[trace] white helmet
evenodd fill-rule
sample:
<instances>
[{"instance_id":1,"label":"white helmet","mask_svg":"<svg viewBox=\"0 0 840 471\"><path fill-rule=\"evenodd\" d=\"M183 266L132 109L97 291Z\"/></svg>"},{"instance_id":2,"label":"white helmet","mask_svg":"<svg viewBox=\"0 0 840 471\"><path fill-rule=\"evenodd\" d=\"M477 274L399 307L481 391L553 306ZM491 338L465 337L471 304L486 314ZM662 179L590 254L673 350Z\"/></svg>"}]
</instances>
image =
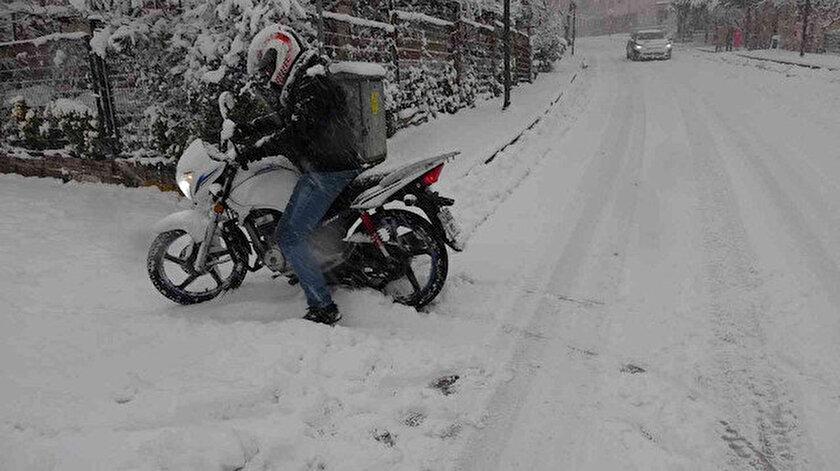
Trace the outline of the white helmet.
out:
<instances>
[{"instance_id":1,"label":"white helmet","mask_svg":"<svg viewBox=\"0 0 840 471\"><path fill-rule=\"evenodd\" d=\"M305 48L303 43L292 29L282 25L276 24L266 27L254 36L250 44L248 52L247 71L249 75L255 75L261 72L265 74L268 83L274 83L280 86L284 86L293 67Z\"/></svg>"}]
</instances>

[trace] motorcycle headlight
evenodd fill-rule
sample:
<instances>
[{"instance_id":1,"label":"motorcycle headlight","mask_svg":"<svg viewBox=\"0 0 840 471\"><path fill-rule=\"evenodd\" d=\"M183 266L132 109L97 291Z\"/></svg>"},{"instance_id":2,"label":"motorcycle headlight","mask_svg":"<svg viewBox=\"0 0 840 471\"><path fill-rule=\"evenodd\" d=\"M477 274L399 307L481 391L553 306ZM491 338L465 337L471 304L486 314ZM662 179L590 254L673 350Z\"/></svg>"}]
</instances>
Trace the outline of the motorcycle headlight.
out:
<instances>
[{"instance_id":1,"label":"motorcycle headlight","mask_svg":"<svg viewBox=\"0 0 840 471\"><path fill-rule=\"evenodd\" d=\"M643 49L642 48L642 46L640 45L636 45L633 47L637 50Z\"/></svg>"},{"instance_id":2,"label":"motorcycle headlight","mask_svg":"<svg viewBox=\"0 0 840 471\"><path fill-rule=\"evenodd\" d=\"M178 184L179 187L182 192L188 199L192 200L191 189L193 178L194 178L192 173L186 173L179 179Z\"/></svg>"},{"instance_id":3,"label":"motorcycle headlight","mask_svg":"<svg viewBox=\"0 0 840 471\"><path fill-rule=\"evenodd\" d=\"M672 43L671 45L670 43L666 45L667 50L668 49L671 49L672 47Z\"/></svg>"}]
</instances>

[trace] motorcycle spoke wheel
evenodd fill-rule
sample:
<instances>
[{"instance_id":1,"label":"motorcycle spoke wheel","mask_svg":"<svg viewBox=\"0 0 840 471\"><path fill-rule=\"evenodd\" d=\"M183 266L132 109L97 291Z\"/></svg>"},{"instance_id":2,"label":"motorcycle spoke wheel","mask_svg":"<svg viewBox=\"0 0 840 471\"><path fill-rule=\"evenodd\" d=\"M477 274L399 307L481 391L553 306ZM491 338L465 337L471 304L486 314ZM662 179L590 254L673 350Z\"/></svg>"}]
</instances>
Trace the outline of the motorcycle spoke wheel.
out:
<instances>
[{"instance_id":1,"label":"motorcycle spoke wheel","mask_svg":"<svg viewBox=\"0 0 840 471\"><path fill-rule=\"evenodd\" d=\"M448 268L448 256L445 245L439 238L429 222L417 214L400 210L382 211L374 217L377 230L390 256L388 262L391 266L390 273L382 290L397 302L419 308L431 302L439 293L446 279Z\"/></svg>"},{"instance_id":2,"label":"motorcycle spoke wheel","mask_svg":"<svg viewBox=\"0 0 840 471\"><path fill-rule=\"evenodd\" d=\"M216 265L209 270L209 273L213 279L216 283L218 287L220 287L224 285L224 281Z\"/></svg>"},{"instance_id":3,"label":"motorcycle spoke wheel","mask_svg":"<svg viewBox=\"0 0 840 471\"><path fill-rule=\"evenodd\" d=\"M413 291L412 295L418 295L423 290L417 278L411 265L406 265L405 272L406 277L410 283L414 291Z\"/></svg>"},{"instance_id":4,"label":"motorcycle spoke wheel","mask_svg":"<svg viewBox=\"0 0 840 471\"><path fill-rule=\"evenodd\" d=\"M199 273L194 268L198 248L184 231L176 230L160 234L153 243L149 253L147 269L154 286L166 297L180 304L193 304L203 302L214 298L226 290L234 287L238 287L247 272L246 264L237 260L220 239L214 253L208 256L207 261L211 266L205 271Z\"/></svg>"},{"instance_id":5,"label":"motorcycle spoke wheel","mask_svg":"<svg viewBox=\"0 0 840 471\"><path fill-rule=\"evenodd\" d=\"M187 260L176 257L168 253L164 254L164 259L173 263L183 266L187 263Z\"/></svg>"},{"instance_id":6,"label":"motorcycle spoke wheel","mask_svg":"<svg viewBox=\"0 0 840 471\"><path fill-rule=\"evenodd\" d=\"M198 275L192 274L194 275L189 275L186 279L177 286L178 289L183 290L184 290L198 278Z\"/></svg>"}]
</instances>

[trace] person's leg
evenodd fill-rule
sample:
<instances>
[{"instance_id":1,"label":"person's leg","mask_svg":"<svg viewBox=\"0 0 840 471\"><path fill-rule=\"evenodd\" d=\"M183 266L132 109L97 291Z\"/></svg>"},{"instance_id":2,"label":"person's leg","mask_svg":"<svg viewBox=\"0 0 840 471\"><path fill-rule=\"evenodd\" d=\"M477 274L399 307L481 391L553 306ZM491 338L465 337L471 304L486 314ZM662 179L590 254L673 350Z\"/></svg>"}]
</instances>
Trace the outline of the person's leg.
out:
<instances>
[{"instance_id":1,"label":"person's leg","mask_svg":"<svg viewBox=\"0 0 840 471\"><path fill-rule=\"evenodd\" d=\"M284 255L298 277L310 307L321 308L331 305L332 301L321 267L309 245L308 237L318 228L324 216L336 198L347 185L358 175L358 171L347 171L343 172L309 173L301 175L277 228L275 238Z\"/></svg>"}]
</instances>

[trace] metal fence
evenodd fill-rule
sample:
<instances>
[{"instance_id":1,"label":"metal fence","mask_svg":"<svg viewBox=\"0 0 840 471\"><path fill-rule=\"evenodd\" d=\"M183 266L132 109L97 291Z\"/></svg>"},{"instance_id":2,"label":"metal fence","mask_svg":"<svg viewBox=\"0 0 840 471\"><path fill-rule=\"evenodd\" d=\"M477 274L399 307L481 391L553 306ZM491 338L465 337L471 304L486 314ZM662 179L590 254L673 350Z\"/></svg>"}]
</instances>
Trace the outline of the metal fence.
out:
<instances>
[{"instance_id":1,"label":"metal fence","mask_svg":"<svg viewBox=\"0 0 840 471\"><path fill-rule=\"evenodd\" d=\"M35 39L0 43L0 95L2 99L2 109L8 118L8 111L14 102L23 99L30 108L39 109L60 98L74 100L90 108L97 116L103 143L108 152L119 152L119 119L116 110L108 67L104 59L91 52L90 45L90 35L84 32L71 33L58 33Z\"/></svg>"},{"instance_id":2,"label":"metal fence","mask_svg":"<svg viewBox=\"0 0 840 471\"><path fill-rule=\"evenodd\" d=\"M0 43L0 112L5 112L2 122L9 119L12 100L21 96L31 108L40 108L59 98L68 98L84 104L96 113L106 150L115 153L140 149L144 111L151 103L143 94L144 86L137 86L143 66L130 54L109 54L106 59L91 51L89 32L99 27L93 20L87 25L80 19L74 27L86 28L88 32L58 33L25 40ZM397 85L411 88L416 81L404 80L410 70L421 68L436 77L446 79L454 69L459 84L465 74L475 81L478 94L493 92L501 68L502 48L501 29L495 27L499 19L488 12L480 23L455 18L457 12L444 11L445 18L384 8L377 10L386 21L379 21L332 13L325 17L325 51L335 59L376 62L385 65L394 72ZM532 78L530 37L520 32L514 32L515 81L527 81ZM417 106L408 100L400 103L397 112Z\"/></svg>"},{"instance_id":3,"label":"metal fence","mask_svg":"<svg viewBox=\"0 0 840 471\"><path fill-rule=\"evenodd\" d=\"M91 72L87 48L88 37L84 36L79 38L64 38L42 42L28 41L14 41L0 44L0 92L2 92L3 103L7 104L16 97L22 97L31 105L40 107L57 98L73 98L95 109L96 105L94 93L89 80Z\"/></svg>"}]
</instances>

